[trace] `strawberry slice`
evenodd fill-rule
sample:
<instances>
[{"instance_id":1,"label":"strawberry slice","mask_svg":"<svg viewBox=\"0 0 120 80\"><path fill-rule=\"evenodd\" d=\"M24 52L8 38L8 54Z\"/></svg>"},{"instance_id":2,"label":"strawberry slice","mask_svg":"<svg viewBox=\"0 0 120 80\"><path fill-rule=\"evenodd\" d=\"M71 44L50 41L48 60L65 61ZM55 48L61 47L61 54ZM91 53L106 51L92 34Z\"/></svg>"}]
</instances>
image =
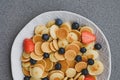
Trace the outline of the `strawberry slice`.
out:
<instances>
[{"instance_id":1,"label":"strawberry slice","mask_svg":"<svg viewBox=\"0 0 120 80\"><path fill-rule=\"evenodd\" d=\"M83 80L96 80L94 76L88 75L84 77L86 78Z\"/></svg>"},{"instance_id":2,"label":"strawberry slice","mask_svg":"<svg viewBox=\"0 0 120 80\"><path fill-rule=\"evenodd\" d=\"M90 32L86 31L83 31L82 34L82 43L87 44L88 44L96 40L96 36Z\"/></svg>"},{"instance_id":3,"label":"strawberry slice","mask_svg":"<svg viewBox=\"0 0 120 80\"><path fill-rule=\"evenodd\" d=\"M32 40L30 39L26 39L28 38L24 39L23 46L24 50L26 53L30 53L34 51L34 44Z\"/></svg>"}]
</instances>

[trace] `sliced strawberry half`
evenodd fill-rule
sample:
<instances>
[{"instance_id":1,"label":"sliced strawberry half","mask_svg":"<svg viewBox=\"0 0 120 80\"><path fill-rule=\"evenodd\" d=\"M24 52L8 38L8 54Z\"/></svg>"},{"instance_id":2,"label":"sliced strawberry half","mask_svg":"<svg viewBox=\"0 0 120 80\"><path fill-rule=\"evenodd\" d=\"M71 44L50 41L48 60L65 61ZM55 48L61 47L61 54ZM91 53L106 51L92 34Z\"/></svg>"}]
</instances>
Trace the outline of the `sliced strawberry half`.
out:
<instances>
[{"instance_id":1,"label":"sliced strawberry half","mask_svg":"<svg viewBox=\"0 0 120 80\"><path fill-rule=\"evenodd\" d=\"M23 43L23 47L25 52L28 53L30 53L34 51L34 44L32 40L30 39L25 39Z\"/></svg>"},{"instance_id":2,"label":"sliced strawberry half","mask_svg":"<svg viewBox=\"0 0 120 80\"><path fill-rule=\"evenodd\" d=\"M89 75L85 76L85 79L83 80L96 80L96 78L94 76Z\"/></svg>"},{"instance_id":3,"label":"sliced strawberry half","mask_svg":"<svg viewBox=\"0 0 120 80\"><path fill-rule=\"evenodd\" d=\"M88 44L96 40L96 36L90 32L86 31L83 31L82 34L82 43L87 44Z\"/></svg>"}]
</instances>

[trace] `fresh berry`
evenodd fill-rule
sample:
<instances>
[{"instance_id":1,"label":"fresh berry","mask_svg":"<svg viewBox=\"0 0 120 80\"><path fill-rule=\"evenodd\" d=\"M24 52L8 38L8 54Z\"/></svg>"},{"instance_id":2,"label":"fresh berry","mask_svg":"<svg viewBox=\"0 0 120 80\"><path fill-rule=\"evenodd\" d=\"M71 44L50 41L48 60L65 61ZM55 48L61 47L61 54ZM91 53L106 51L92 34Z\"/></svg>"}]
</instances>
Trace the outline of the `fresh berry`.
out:
<instances>
[{"instance_id":1,"label":"fresh berry","mask_svg":"<svg viewBox=\"0 0 120 80\"><path fill-rule=\"evenodd\" d=\"M79 24L77 22L73 22L72 25L72 29L78 29L79 28Z\"/></svg>"},{"instance_id":2,"label":"fresh berry","mask_svg":"<svg viewBox=\"0 0 120 80\"><path fill-rule=\"evenodd\" d=\"M34 44L32 40L30 39L25 39L23 43L23 47L26 53L30 53L34 51Z\"/></svg>"},{"instance_id":3,"label":"fresh berry","mask_svg":"<svg viewBox=\"0 0 120 80\"><path fill-rule=\"evenodd\" d=\"M76 61L78 62L82 61L82 57L79 55L78 54L75 58Z\"/></svg>"},{"instance_id":4,"label":"fresh berry","mask_svg":"<svg viewBox=\"0 0 120 80\"><path fill-rule=\"evenodd\" d=\"M44 77L44 78L41 79L43 80L49 80L49 78L48 77Z\"/></svg>"},{"instance_id":5,"label":"fresh berry","mask_svg":"<svg viewBox=\"0 0 120 80\"><path fill-rule=\"evenodd\" d=\"M84 53L88 50L84 47L82 47L80 50L81 53Z\"/></svg>"},{"instance_id":6,"label":"fresh berry","mask_svg":"<svg viewBox=\"0 0 120 80\"><path fill-rule=\"evenodd\" d=\"M55 66L55 67L56 70L60 70L61 68L61 64L60 63L56 63Z\"/></svg>"},{"instance_id":7,"label":"fresh berry","mask_svg":"<svg viewBox=\"0 0 120 80\"><path fill-rule=\"evenodd\" d=\"M58 53L60 54L64 54L65 53L65 49L63 48L59 48Z\"/></svg>"},{"instance_id":8,"label":"fresh berry","mask_svg":"<svg viewBox=\"0 0 120 80\"><path fill-rule=\"evenodd\" d=\"M96 40L96 36L90 32L86 31L83 31L82 34L82 43L87 44L88 44Z\"/></svg>"},{"instance_id":9,"label":"fresh berry","mask_svg":"<svg viewBox=\"0 0 120 80\"><path fill-rule=\"evenodd\" d=\"M87 69L83 69L82 72L83 75L88 75L88 70Z\"/></svg>"},{"instance_id":10,"label":"fresh berry","mask_svg":"<svg viewBox=\"0 0 120 80\"><path fill-rule=\"evenodd\" d=\"M49 35L47 34L43 34L42 37L43 40L45 41L49 40Z\"/></svg>"},{"instance_id":11,"label":"fresh berry","mask_svg":"<svg viewBox=\"0 0 120 80\"><path fill-rule=\"evenodd\" d=\"M48 53L44 53L43 56L45 58L49 58L49 54Z\"/></svg>"},{"instance_id":12,"label":"fresh berry","mask_svg":"<svg viewBox=\"0 0 120 80\"><path fill-rule=\"evenodd\" d=\"M64 22L60 19L58 17L55 21L55 24L59 26Z\"/></svg>"},{"instance_id":13,"label":"fresh berry","mask_svg":"<svg viewBox=\"0 0 120 80\"><path fill-rule=\"evenodd\" d=\"M97 43L94 45L94 47L95 49L100 50L102 48L101 44Z\"/></svg>"},{"instance_id":14,"label":"fresh berry","mask_svg":"<svg viewBox=\"0 0 120 80\"><path fill-rule=\"evenodd\" d=\"M36 64L37 61L31 58L30 61L30 62L32 65Z\"/></svg>"},{"instance_id":15,"label":"fresh berry","mask_svg":"<svg viewBox=\"0 0 120 80\"><path fill-rule=\"evenodd\" d=\"M84 80L96 80L94 76L88 75L86 75Z\"/></svg>"},{"instance_id":16,"label":"fresh berry","mask_svg":"<svg viewBox=\"0 0 120 80\"><path fill-rule=\"evenodd\" d=\"M24 80L30 80L30 76L26 76L25 75Z\"/></svg>"},{"instance_id":17,"label":"fresh berry","mask_svg":"<svg viewBox=\"0 0 120 80\"><path fill-rule=\"evenodd\" d=\"M88 61L88 65L93 65L94 64L94 60L92 59L88 59L87 63Z\"/></svg>"}]
</instances>

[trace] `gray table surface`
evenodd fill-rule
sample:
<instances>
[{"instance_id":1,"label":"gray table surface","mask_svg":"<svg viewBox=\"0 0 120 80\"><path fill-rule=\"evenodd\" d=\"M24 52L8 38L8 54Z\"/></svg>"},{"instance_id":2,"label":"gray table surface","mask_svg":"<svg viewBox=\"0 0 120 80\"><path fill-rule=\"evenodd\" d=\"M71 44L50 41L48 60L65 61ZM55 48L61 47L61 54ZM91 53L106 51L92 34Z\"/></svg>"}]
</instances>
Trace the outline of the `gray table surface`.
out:
<instances>
[{"instance_id":1,"label":"gray table surface","mask_svg":"<svg viewBox=\"0 0 120 80\"><path fill-rule=\"evenodd\" d=\"M0 80L12 80L11 70L10 57L11 53L10 52L13 41L20 30L33 18L41 13L48 11L59 10L65 10L74 12L82 15L88 18L97 24L102 30L106 36L108 40L111 47L112 57L112 72L110 80L120 80L120 39L120 0L0 0Z\"/></svg>"}]
</instances>

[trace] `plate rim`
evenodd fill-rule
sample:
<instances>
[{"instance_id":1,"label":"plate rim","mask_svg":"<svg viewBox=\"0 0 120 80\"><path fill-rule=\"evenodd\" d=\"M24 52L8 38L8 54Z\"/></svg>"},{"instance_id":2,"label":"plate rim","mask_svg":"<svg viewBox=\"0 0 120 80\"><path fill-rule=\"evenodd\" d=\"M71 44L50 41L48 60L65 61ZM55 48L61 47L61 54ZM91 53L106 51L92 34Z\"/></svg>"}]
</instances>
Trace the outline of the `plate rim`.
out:
<instances>
[{"instance_id":1,"label":"plate rim","mask_svg":"<svg viewBox=\"0 0 120 80\"><path fill-rule=\"evenodd\" d=\"M108 40L101 29L92 21L89 19L85 17L80 14L69 11L59 10L61 11L49 11L41 13L35 17L30 20L18 33L14 39L13 44L12 42L11 52L9 53L11 53L10 57L11 67L11 71L13 80L14 80L14 76L15 76L13 73L13 65L12 58L13 52L12 54L14 44L18 36L26 26L36 18L41 15L44 15L45 14L58 12L72 14L70 15L75 15L81 17L86 20L90 22L92 24L98 29L96 30L99 30L103 37L105 41L108 48L109 56L110 58L108 58L109 60L109 65L110 63L109 69L110 67L109 72L108 79L106 80L109 80L111 75L111 53L109 42Z\"/></svg>"}]
</instances>

